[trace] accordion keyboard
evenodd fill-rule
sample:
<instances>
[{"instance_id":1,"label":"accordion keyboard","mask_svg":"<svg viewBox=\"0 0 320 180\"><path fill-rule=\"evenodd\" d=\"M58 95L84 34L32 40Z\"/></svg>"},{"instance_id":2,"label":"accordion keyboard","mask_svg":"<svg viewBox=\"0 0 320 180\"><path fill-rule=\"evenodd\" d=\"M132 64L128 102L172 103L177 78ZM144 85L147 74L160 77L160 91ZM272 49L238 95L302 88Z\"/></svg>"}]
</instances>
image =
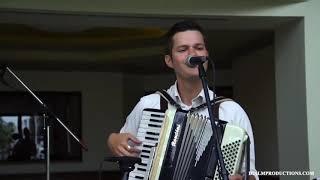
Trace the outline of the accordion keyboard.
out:
<instances>
[{"instance_id":1,"label":"accordion keyboard","mask_svg":"<svg viewBox=\"0 0 320 180\"><path fill-rule=\"evenodd\" d=\"M130 172L128 180L147 180L149 175L153 158L154 150L155 152L155 147L159 141L159 139L161 128L165 115L165 113L161 111L157 111L153 109L145 109L143 112L141 121L138 129L137 138L142 142L141 146L136 147L141 150L140 156L141 160L141 163L135 165L135 169L131 172Z\"/></svg>"}]
</instances>

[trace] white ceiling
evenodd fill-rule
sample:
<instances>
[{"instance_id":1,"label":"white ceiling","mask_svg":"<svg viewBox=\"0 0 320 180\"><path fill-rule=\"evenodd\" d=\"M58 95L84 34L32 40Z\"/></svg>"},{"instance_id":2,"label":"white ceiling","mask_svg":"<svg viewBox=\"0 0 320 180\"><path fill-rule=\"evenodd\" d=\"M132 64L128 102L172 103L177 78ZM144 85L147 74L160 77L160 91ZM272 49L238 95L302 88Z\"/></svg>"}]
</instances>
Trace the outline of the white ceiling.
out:
<instances>
[{"instance_id":1,"label":"white ceiling","mask_svg":"<svg viewBox=\"0 0 320 180\"><path fill-rule=\"evenodd\" d=\"M95 13L78 13L49 11L14 10L5 9L0 12L0 40L6 44L0 45L1 58L0 63L5 63L14 66L19 69L77 71L115 71L139 73L141 72L158 73L164 71L162 48L159 37L161 33L165 32L167 28L175 22L186 18L187 17L132 15ZM230 68L233 59L269 45L273 44L273 28L296 18L290 17L223 17L193 16L192 19L194 19L207 29L209 37L209 48L211 55L216 62L218 68ZM138 33L127 36L132 30ZM145 31L146 37L142 37ZM87 36L93 37L88 40Z\"/></svg>"}]
</instances>

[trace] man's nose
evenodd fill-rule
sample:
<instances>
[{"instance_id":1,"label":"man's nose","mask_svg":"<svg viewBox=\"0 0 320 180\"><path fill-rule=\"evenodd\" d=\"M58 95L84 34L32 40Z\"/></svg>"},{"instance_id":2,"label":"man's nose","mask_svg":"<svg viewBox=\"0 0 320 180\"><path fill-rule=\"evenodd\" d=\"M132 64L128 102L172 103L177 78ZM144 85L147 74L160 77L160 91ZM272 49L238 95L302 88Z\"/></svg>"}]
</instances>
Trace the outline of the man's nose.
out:
<instances>
[{"instance_id":1,"label":"man's nose","mask_svg":"<svg viewBox=\"0 0 320 180\"><path fill-rule=\"evenodd\" d=\"M190 49L189 47L189 55L192 56L196 56L197 54L195 49L191 47Z\"/></svg>"}]
</instances>

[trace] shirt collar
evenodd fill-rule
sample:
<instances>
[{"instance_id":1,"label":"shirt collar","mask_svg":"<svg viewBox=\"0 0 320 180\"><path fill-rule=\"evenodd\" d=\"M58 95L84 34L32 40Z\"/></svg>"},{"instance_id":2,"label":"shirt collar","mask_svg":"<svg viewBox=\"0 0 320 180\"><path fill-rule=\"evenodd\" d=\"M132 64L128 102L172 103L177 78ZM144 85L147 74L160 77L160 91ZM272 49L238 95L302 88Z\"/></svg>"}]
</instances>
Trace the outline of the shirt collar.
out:
<instances>
[{"instance_id":1,"label":"shirt collar","mask_svg":"<svg viewBox=\"0 0 320 180\"><path fill-rule=\"evenodd\" d=\"M177 88L177 80L170 88L168 91L169 91L169 93L179 105L183 106L187 106L181 101L181 98ZM192 105L188 108L195 107L196 107L204 103L205 103L205 99L204 90L202 89L200 93L192 100ZM209 96L211 101L213 98L213 93L210 89L209 92Z\"/></svg>"}]
</instances>

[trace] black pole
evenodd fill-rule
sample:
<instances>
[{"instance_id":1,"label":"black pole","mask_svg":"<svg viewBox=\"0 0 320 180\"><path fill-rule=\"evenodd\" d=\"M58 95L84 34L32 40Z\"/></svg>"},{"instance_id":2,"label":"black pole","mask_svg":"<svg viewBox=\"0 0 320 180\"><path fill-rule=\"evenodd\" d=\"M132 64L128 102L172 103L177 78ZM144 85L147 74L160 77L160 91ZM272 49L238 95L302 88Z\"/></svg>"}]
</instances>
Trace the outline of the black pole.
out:
<instances>
[{"instance_id":1,"label":"black pole","mask_svg":"<svg viewBox=\"0 0 320 180\"><path fill-rule=\"evenodd\" d=\"M245 154L246 152L245 161L246 161L245 164L246 164L245 167L246 167L245 171L244 180L249 180L250 163L250 142L251 144L249 136L246 143Z\"/></svg>"},{"instance_id":2,"label":"black pole","mask_svg":"<svg viewBox=\"0 0 320 180\"><path fill-rule=\"evenodd\" d=\"M209 161L209 165L207 168L207 172L206 177L210 179L211 177L213 180L214 173L216 169L217 165L216 163L211 163L211 161L216 161L215 154L218 158L218 160L220 164L221 169L221 173L224 180L228 180L228 173L225 167L224 160L223 162L223 157L220 146L218 133L217 131L217 127L214 120L214 114L213 116L212 106L210 102L210 99L208 89L208 84L206 78L206 73L203 64L199 64L198 66L199 74L200 79L201 79L204 92L210 121L213 133L212 135L213 141L211 149ZM215 103L213 97L213 107Z\"/></svg>"},{"instance_id":3,"label":"black pole","mask_svg":"<svg viewBox=\"0 0 320 180\"><path fill-rule=\"evenodd\" d=\"M43 120L45 125L46 139L46 179L49 180L50 180L50 174L51 170L50 165L50 122L48 117L47 119L47 116L44 112L43 116Z\"/></svg>"}]
</instances>

